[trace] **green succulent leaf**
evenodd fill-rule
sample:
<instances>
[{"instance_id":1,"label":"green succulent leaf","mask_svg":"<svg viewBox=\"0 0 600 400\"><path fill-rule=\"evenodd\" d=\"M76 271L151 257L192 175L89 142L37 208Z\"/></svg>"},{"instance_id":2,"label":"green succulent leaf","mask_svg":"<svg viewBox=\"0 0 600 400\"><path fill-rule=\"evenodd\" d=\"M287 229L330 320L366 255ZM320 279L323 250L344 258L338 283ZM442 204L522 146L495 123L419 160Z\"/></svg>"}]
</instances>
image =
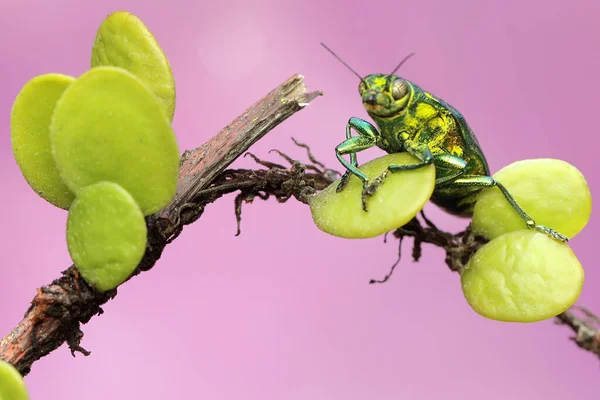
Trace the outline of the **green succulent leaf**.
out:
<instances>
[{"instance_id":1,"label":"green succulent leaf","mask_svg":"<svg viewBox=\"0 0 600 400\"><path fill-rule=\"evenodd\" d=\"M113 289L125 281L137 267L145 252L147 241L147 229L144 216L135 200L124 188L113 182L98 182L81 190L70 208L67 223L67 242L70 255L79 272L89 285L102 292Z\"/></svg>"},{"instance_id":2,"label":"green succulent leaf","mask_svg":"<svg viewBox=\"0 0 600 400\"><path fill-rule=\"evenodd\" d=\"M29 396L25 384L21 375L13 365L2 360L0 360L0 400L28 400Z\"/></svg>"},{"instance_id":3,"label":"green succulent leaf","mask_svg":"<svg viewBox=\"0 0 600 400\"><path fill-rule=\"evenodd\" d=\"M506 187L518 203L537 223L553 229L571 238L575 237L587 224L591 216L592 204L591 192L585 178L577 168L567 162L556 159L530 159L516 162L504 167L493 176ZM474 233L492 239L506 233L524 228L524 222L506 200L497 187L484 189L479 196L474 208L472 227Z\"/></svg>"},{"instance_id":4,"label":"green succulent leaf","mask_svg":"<svg viewBox=\"0 0 600 400\"><path fill-rule=\"evenodd\" d=\"M475 253L461 272L462 287L465 298L475 312L483 316L495 320L509 322L535 322L551 318L563 312L573 305L580 295L584 281L584 271L579 261L569 246L535 230L516 230L497 237L486 244Z\"/></svg>"},{"instance_id":5,"label":"green succulent leaf","mask_svg":"<svg viewBox=\"0 0 600 400\"><path fill-rule=\"evenodd\" d=\"M153 35L138 17L128 12L118 11L108 16L99 27L92 50L91 66L114 66L124 68L138 77L147 85L159 99L171 121L175 113L176 97L175 83L170 64L167 58Z\"/></svg>"},{"instance_id":6,"label":"green succulent leaf","mask_svg":"<svg viewBox=\"0 0 600 400\"><path fill-rule=\"evenodd\" d=\"M55 206L67 210L74 198L74 194L63 181L56 167L50 148L50 132L49 127L54 109L58 100L68 86L74 82L75 78L67 75L52 73L35 77L26 83L17 96L12 108L10 125L11 129L11 142L14 157L27 183L39 196Z\"/></svg>"},{"instance_id":7,"label":"green succulent leaf","mask_svg":"<svg viewBox=\"0 0 600 400\"><path fill-rule=\"evenodd\" d=\"M347 186L340 192L335 192L340 180L338 180L311 198L310 206L313 219L317 227L326 233L345 238L368 238L378 236L402 226L411 220L421 210L432 195L435 183L435 168L432 164L423 168L415 170L391 173L379 188L376 193L367 200L367 212L363 211L361 198L363 187L362 182L354 175L350 176ZM380 175L391 164L416 164L420 162L417 158L406 152L385 155L362 165L359 169L373 179Z\"/></svg>"},{"instance_id":8,"label":"green succulent leaf","mask_svg":"<svg viewBox=\"0 0 600 400\"><path fill-rule=\"evenodd\" d=\"M50 127L50 136L53 156L61 176L69 188L76 194L85 187L100 181L111 181L123 186L135 199L145 215L157 212L169 203L175 194L179 170L179 152L174 132L162 106L144 83L132 74L123 69L115 67L97 67L86 72L67 88L57 103Z\"/></svg>"}]
</instances>

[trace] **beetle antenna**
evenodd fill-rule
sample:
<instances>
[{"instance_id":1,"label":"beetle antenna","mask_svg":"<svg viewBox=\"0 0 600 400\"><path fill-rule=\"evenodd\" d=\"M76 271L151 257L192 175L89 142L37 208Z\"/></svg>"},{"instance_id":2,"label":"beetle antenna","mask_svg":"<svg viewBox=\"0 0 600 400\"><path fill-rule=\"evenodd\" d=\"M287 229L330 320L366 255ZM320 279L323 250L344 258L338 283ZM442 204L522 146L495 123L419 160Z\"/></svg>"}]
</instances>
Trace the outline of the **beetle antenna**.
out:
<instances>
[{"instance_id":1,"label":"beetle antenna","mask_svg":"<svg viewBox=\"0 0 600 400\"><path fill-rule=\"evenodd\" d=\"M352 72L364 83L364 81L363 77L359 74L352 68L343 60L335 53L328 47L323 43L321 41L321 45L327 50L344 65Z\"/></svg>"},{"instance_id":2,"label":"beetle antenna","mask_svg":"<svg viewBox=\"0 0 600 400\"><path fill-rule=\"evenodd\" d=\"M389 75L394 75L405 62L410 58L416 54L415 52L412 52L403 59Z\"/></svg>"}]
</instances>

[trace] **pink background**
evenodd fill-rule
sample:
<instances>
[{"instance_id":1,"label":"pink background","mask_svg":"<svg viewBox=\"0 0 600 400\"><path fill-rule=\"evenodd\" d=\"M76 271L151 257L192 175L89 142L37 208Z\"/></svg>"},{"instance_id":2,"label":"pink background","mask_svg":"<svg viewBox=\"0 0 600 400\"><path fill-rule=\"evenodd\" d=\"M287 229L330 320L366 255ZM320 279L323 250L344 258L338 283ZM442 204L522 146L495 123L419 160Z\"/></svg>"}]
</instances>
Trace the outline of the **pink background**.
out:
<instances>
[{"instance_id":1,"label":"pink background","mask_svg":"<svg viewBox=\"0 0 600 400\"><path fill-rule=\"evenodd\" d=\"M245 208L242 236L236 238L232 196L215 204L168 249L155 269L124 285L117 298L105 307L106 313L86 324L83 344L93 355L73 359L65 346L35 364L26 380L33 399L313 399L557 399L597 397L599 359L576 348L568 339L571 331L550 321L528 325L505 324L483 319L469 309L460 291L458 275L448 272L440 250L428 246L419 265L406 258L386 286L367 285L370 278L383 276L396 258L396 242L383 244L381 238L353 242L328 236L315 228L307 207L294 201L284 205L258 201ZM69 263L64 236L66 213L45 203L27 187L10 153L9 114L13 99L27 79L50 71L78 75L88 69L91 45L98 25L107 14L122 9L135 13L152 29L173 65L178 93L175 127L182 150L200 145L277 84L297 72L304 74L309 88L323 90L326 95L268 135L252 151L266 158L271 147L304 158L290 140L291 135L310 144L319 158L339 170L332 148L343 139L345 123L350 116L366 117L357 93L358 80L319 45L320 40L331 46L362 74L390 71L407 52L417 52L400 73L462 110L476 133L494 171L513 161L526 158L557 157L573 163L587 176L593 195L599 191L597 140L600 3L596 0L482 1L379 1L375 3L338 1L134 1L0 0L0 209L4 210L0 232L0 337L18 322L38 287L56 278ZM600 312L600 274L597 269L598 213L594 213L587 229L571 242L586 270L586 283L579 303ZM428 205L429 217L446 229L459 230L466 224ZM249 160L239 160L234 166L254 166Z\"/></svg>"}]
</instances>

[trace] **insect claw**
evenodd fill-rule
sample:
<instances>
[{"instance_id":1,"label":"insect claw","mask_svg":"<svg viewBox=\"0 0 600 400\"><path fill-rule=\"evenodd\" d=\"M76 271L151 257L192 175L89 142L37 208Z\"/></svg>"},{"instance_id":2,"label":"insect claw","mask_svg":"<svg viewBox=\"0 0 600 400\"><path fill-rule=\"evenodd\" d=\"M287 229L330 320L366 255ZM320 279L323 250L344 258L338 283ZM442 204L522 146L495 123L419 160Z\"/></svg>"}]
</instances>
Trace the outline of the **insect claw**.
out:
<instances>
[{"instance_id":1,"label":"insect claw","mask_svg":"<svg viewBox=\"0 0 600 400\"><path fill-rule=\"evenodd\" d=\"M363 209L366 213L367 209L366 202L367 202L367 198L375 194L381 182L376 179L375 180L369 183L370 182L364 182L363 186L362 197L362 203Z\"/></svg>"},{"instance_id":2,"label":"insect claw","mask_svg":"<svg viewBox=\"0 0 600 400\"><path fill-rule=\"evenodd\" d=\"M569 239L568 237L552 229L539 225L535 225L534 228L539 231L546 234L552 238L556 240L561 242L566 243L570 240Z\"/></svg>"},{"instance_id":3,"label":"insect claw","mask_svg":"<svg viewBox=\"0 0 600 400\"><path fill-rule=\"evenodd\" d=\"M562 242L567 243L569 240L570 239L566 236L557 232L553 231L553 237L558 240Z\"/></svg>"},{"instance_id":4,"label":"insect claw","mask_svg":"<svg viewBox=\"0 0 600 400\"><path fill-rule=\"evenodd\" d=\"M363 192L362 199L362 207L364 212L367 212L367 207L366 200L367 202L367 197L366 193Z\"/></svg>"},{"instance_id":5,"label":"insect claw","mask_svg":"<svg viewBox=\"0 0 600 400\"><path fill-rule=\"evenodd\" d=\"M347 186L349 177L349 173L348 171L342 175L341 180L336 189L336 192L340 192Z\"/></svg>"}]
</instances>

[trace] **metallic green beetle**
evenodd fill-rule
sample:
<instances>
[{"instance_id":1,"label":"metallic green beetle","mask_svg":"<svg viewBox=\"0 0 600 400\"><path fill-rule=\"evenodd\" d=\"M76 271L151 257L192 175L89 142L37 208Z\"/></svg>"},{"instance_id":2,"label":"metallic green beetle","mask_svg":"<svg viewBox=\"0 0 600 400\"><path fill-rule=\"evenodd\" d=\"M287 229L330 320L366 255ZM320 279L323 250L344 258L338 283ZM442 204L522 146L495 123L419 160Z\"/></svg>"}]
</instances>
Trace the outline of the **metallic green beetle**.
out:
<instances>
[{"instance_id":1,"label":"metallic green beetle","mask_svg":"<svg viewBox=\"0 0 600 400\"><path fill-rule=\"evenodd\" d=\"M433 163L436 168L436 182L431 201L450 214L463 217L472 216L473 208L477 195L483 188L497 186L508 202L524 221L527 227L540 231L561 242L568 242L567 236L538 224L522 209L504 186L490 176L489 168L475 135L460 112L444 101L425 91L416 85L394 74L412 54L407 57L389 74L372 74L363 78L325 45L320 43L360 79L359 92L367 112L379 128L364 120L354 117L350 118L346 128L346 140L336 147L336 156L346 169L337 188L338 193L345 187L351 174L357 176L363 183L362 201L363 209L367 212L367 197L372 196L390 173L421 168ZM422 162L412 165L391 165L378 177L369 181L368 176L359 170L356 153L375 146L389 153L408 151ZM350 162L344 159L342 155L350 155ZM360 135L352 136L352 129Z\"/></svg>"}]
</instances>

